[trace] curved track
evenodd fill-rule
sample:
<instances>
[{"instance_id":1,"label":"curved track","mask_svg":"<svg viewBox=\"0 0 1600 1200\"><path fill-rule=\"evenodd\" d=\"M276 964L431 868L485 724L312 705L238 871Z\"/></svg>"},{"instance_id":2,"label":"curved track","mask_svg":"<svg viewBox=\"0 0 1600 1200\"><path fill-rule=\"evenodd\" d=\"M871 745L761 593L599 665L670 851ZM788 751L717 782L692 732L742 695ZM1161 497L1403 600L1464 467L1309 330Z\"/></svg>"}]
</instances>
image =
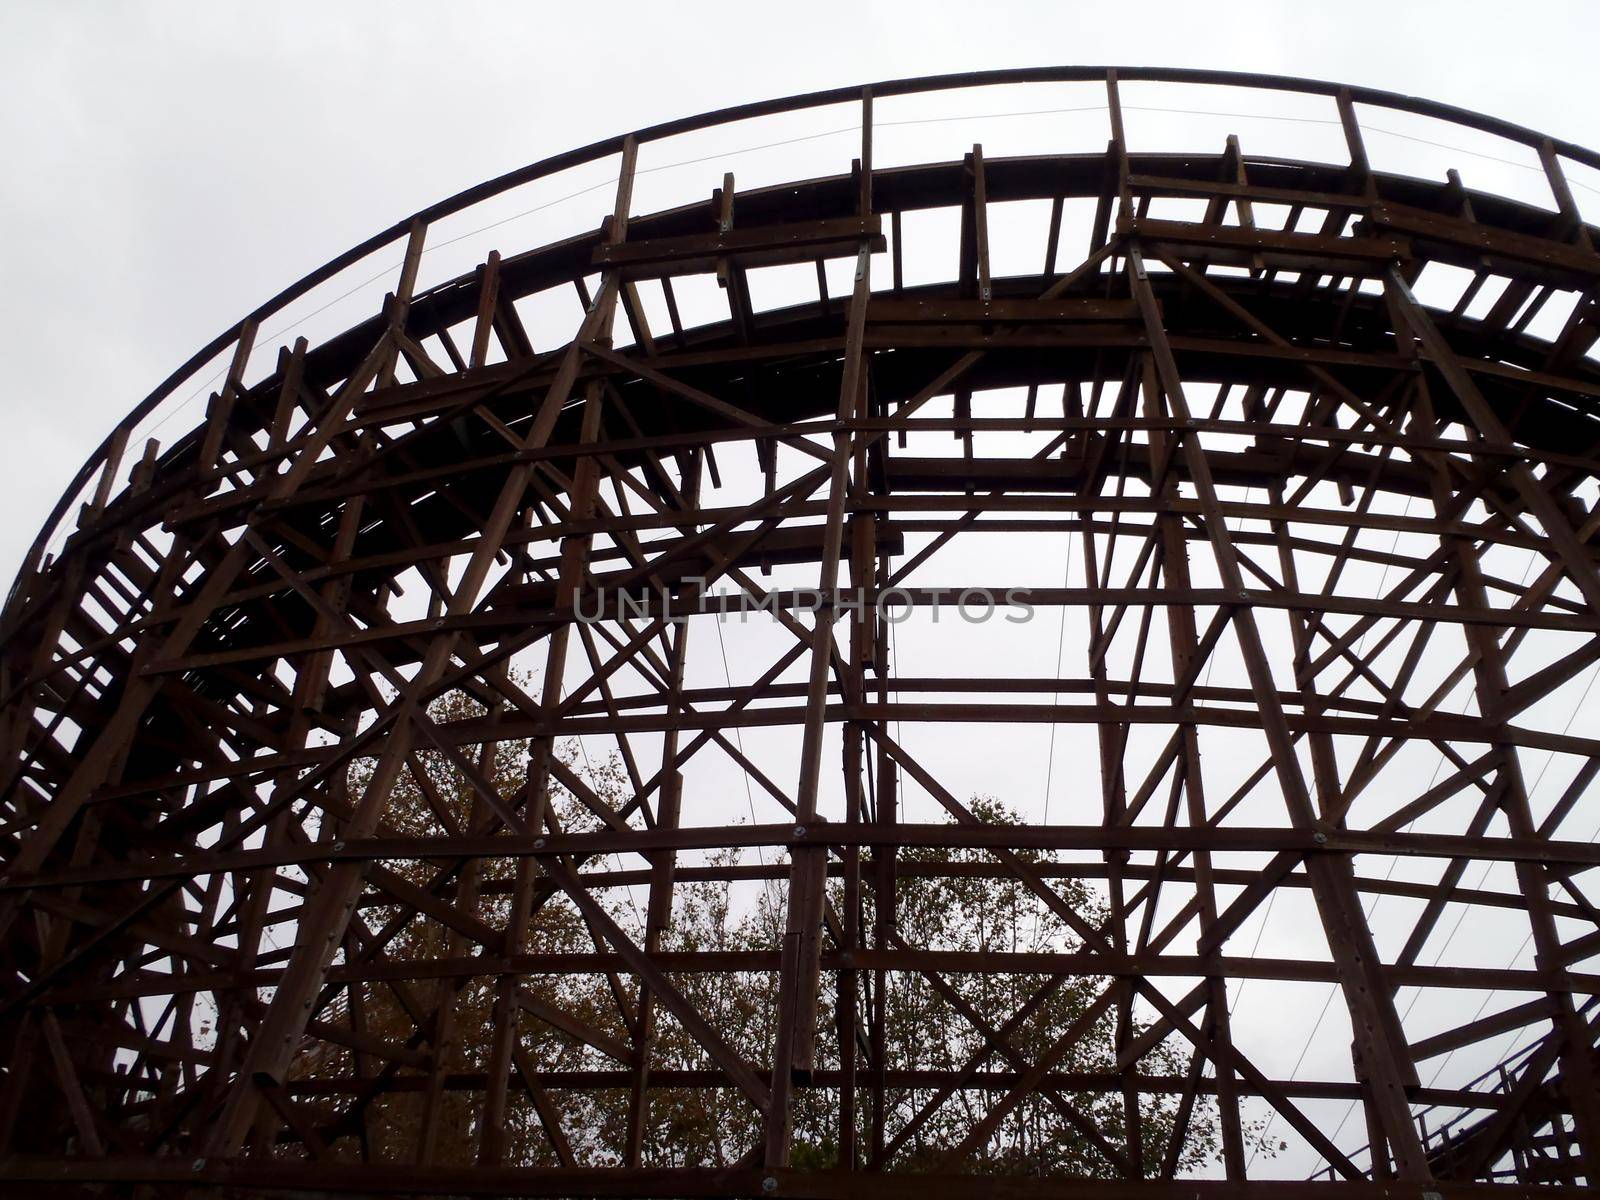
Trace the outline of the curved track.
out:
<instances>
[{"instance_id":1,"label":"curved track","mask_svg":"<svg viewBox=\"0 0 1600 1200\"><path fill-rule=\"evenodd\" d=\"M843 1195L915 1187L972 1195L1028 1105L1064 1105L1106 1174L1142 1195L1179 1187L1182 1139L1140 1133L1151 1117L1215 1132L1214 1187L1263 1188L1262 1123L1353 1189L1588 1181L1600 1149L1596 1062L1595 741L1581 716L1600 651L1597 255L1561 167L1596 156L1487 119L1385 94L1266 77L1070 69L876 85L677 122L555 159L422 212L298 284L203 352L121 426L82 472L13 589L0 634L4 751L0 1180L188 1194ZM1041 81L1103 81L1112 137L1105 151L874 167L872 107L885 96ZM850 100L862 125L853 168L635 214L639 147L699 128ZM1118 91L1131 79L1291 90L1328 99L1349 149L1341 164L1252 157L1237 140L1176 155L1126 144ZM429 288L416 286L433 224L511 185L610 155L618 160L615 212L593 233L503 254ZM1548 207L1370 168L1357 104L1447 119L1530 147L1550 186ZM896 929L907 880L965 874L1014 885L1037 913L1030 934L976 955ZM265 319L398 235L406 258L378 312L314 345L256 346ZM683 888L723 882L737 904L777 905L771 941L735 952L673 950ZM753 1132L720 1167L670 1160L650 1115L685 1092L714 1093ZM884 1013L884 995L911 984L944 994L972 1051L962 1066L929 1067ZM231 363L200 424L135 461L134 434L219 350ZM1063 980L1084 989L1082 1021L1024 1052L1009 1039ZM628 1137L609 1150L564 1123L591 1093L627 1093ZM741 1040L711 1001L718 983L772 997L762 1040ZM942 213L948 276L908 285L914 221ZM1038 220L1037 270L998 274L990 249L1029 210ZM538 1000L545 981L583 975L610 988L603 1017ZM829 1171L794 1153L799 1109L832 1129ZM584 953L540 942L542 913L567 912L590 940ZM529 324L530 300L577 297L560 336ZM973 980L1024 987L1022 1008L972 1009ZM973 1113L967 1133L923 1144L947 1105ZM714 279L720 312L690 311L675 291ZM589 1047L581 1069L540 1058L553 1037ZM1021 822L983 820L971 792L998 793ZM455 1035L475 993L491 1004L480 1038ZM1106 1186L1037 1176L1014 1187L1050 1195ZM1074 1048L1103 1033L1114 1053L1087 1066ZM1249 995L1282 997L1251 1021L1234 1015ZM369 1031L367 1009L402 1013L401 1028ZM1010 597L987 623L952 610ZM1282 1011L1330 1000L1328 1024ZM434 813L396 811L406 788Z\"/></svg>"}]
</instances>

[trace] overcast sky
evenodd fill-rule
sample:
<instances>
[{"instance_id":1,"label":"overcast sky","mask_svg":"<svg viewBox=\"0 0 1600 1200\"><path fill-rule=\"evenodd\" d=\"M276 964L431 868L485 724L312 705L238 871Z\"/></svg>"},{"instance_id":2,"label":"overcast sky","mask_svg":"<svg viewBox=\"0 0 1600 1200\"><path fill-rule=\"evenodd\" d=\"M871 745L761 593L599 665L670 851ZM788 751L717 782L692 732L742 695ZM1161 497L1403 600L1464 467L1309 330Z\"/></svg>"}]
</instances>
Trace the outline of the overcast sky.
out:
<instances>
[{"instance_id":1,"label":"overcast sky","mask_svg":"<svg viewBox=\"0 0 1600 1200\"><path fill-rule=\"evenodd\" d=\"M1600 6L1579 2L1138 3L807 3L537 4L484 3L196 4L9 0L0 7L0 218L0 362L0 397L9 436L0 441L0 575L7 579L66 481L113 423L191 352L280 287L396 218L465 186L556 151L672 117L788 93L909 75L1061 63L1201 66L1307 75L1397 90L1487 111L1587 145L1600 145L1592 66Z\"/></svg>"}]
</instances>

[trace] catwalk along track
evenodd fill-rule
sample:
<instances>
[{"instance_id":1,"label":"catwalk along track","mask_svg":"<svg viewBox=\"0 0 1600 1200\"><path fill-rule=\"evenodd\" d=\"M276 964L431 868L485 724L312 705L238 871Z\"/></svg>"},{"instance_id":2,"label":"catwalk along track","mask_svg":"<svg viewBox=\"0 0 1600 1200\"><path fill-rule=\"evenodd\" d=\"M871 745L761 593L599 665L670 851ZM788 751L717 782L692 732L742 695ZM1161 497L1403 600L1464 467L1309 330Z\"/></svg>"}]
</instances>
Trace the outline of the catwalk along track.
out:
<instances>
[{"instance_id":1,"label":"catwalk along track","mask_svg":"<svg viewBox=\"0 0 1600 1200\"><path fill-rule=\"evenodd\" d=\"M1166 70L1063 68L880 83L677 120L538 163L407 218L283 292L203 349L115 429L76 477L18 574L1 622L0 1186L17 1196L1457 1196L1596 1180L1600 736L1585 704L1600 661L1599 252L1577 201L1600 155L1500 121L1394 94L1294 79ZM997 103L989 135L921 160L884 149ZM524 246L519 221L589 196L607 213ZM1462 172L1387 169L1378 160L1471 142ZM1331 145L1329 155L1251 152L1270 120ZM657 207L646 189L700 163L715 185ZM506 217L510 198L569 177L585 185ZM1048 132L1035 154L993 150L1028 121ZM1472 188L1485 163L1532 188ZM772 178L773 151L827 168ZM314 340L266 333L291 317L323 329ZM1195 114L1242 130L1190 138Z\"/></svg>"}]
</instances>

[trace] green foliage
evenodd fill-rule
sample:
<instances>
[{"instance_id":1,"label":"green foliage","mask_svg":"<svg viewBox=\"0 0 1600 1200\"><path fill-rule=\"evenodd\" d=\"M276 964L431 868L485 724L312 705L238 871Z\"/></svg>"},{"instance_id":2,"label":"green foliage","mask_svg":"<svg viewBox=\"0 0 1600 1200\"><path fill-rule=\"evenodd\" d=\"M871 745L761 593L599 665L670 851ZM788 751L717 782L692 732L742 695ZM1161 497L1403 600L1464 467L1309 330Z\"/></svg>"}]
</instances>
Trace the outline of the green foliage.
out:
<instances>
[{"instance_id":1,"label":"green foliage","mask_svg":"<svg viewBox=\"0 0 1600 1200\"><path fill-rule=\"evenodd\" d=\"M885 1033L893 1071L959 1071L976 1062L989 1090L890 1089L886 1135L896 1146L891 1169L917 1171L938 1168L1028 1066L1050 1051L1109 982L1101 977L948 972L885 972ZM636 985L591 971L520 976L516 983L533 1002L515 1015L521 1058L509 1095L505 1162L558 1164L557 1147L532 1101L536 1090L546 1096L577 1162L601 1165L622 1163L629 1121L630 1089L560 1087L570 1073L628 1069L592 1043L633 1045L623 1009L637 1010ZM1080 944L1065 922L985 850L915 846L901 850L893 931L904 946L961 953L1074 950ZM997 1174L1116 1177L1112 1156L1128 1154L1124 1096L1065 1083L1021 1098L963 1168ZM359 1023L368 1038L433 1055L458 1079L485 1071L494 1028L497 976L474 976L349 988L328 1021ZM651 1085L644 1160L658 1166L732 1165L762 1140L759 1114L732 1088ZM432 1161L465 1164L478 1160L481 1084L431 1094L419 1081L371 1097L361 1114L372 1156L401 1161L424 1154L416 1131L432 1129ZM774 962L782 923L778 888L682 877L662 950L765 953ZM492 813L463 774L436 750L420 750L393 792L385 817L386 834L429 836L494 829ZM677 973L672 981L730 1045L762 1069L770 1062L778 986L776 970ZM504 931L510 918L516 860L492 859L462 868L436 862L390 862L387 869ZM424 916L411 916L381 896L358 911L363 944L391 933L374 957L381 963L417 963L479 954L475 941ZM806 1169L838 1166L838 1089L800 1088L796 1093L793 1165ZM539 890L525 945L506 952L584 955L606 950L563 895ZM704 1049L660 1009L649 1057L655 1079L715 1069ZM1116 1060L1117 1018L1106 1014L1071 1044L1051 1073L1060 1080L1109 1071ZM485 748L475 766L514 805L525 787L526 745L509 741ZM1160 1163L1173 1132L1177 1095L1143 1096L1138 1113L1145 1169ZM634 792L620 760L588 765L574 746L557 753L605 803L620 809ZM1216 1115L1202 1100L1191 1121L1179 1161L1184 1168L1202 1165L1216 1153ZM295 1061L298 1077L343 1073L357 1066L352 1052L331 1042L311 1041ZM818 1020L818 1069L837 1068L838 977L825 978ZM645 888L614 887L595 891L619 925L642 943ZM1052 879L1059 897L1093 927L1106 921L1105 906L1081 880ZM551 801L555 821L567 831L599 828L598 818L572 793L560 788ZM1182 1076L1189 1064L1177 1048L1165 1042L1140 1061L1143 1074ZM440 724L480 718L483 710L459 693L436 702L431 713ZM973 1016L993 1027L1005 1026L1017 1061L990 1052ZM994 798L976 797L970 807L985 823L1016 823L1016 815ZM592 1034L587 1042L527 1011L542 1004L559 1010ZM857 1146L870 1146L868 1093L857 1095ZM735 867L747 860L730 849L682 865ZM872 888L863 888L862 930L874 929ZM596 858L578 865L585 872L616 870L616 862ZM828 885L834 910L844 909L842 884ZM358 768L349 782L354 795L368 782ZM356 1139L344 1139L335 1151L359 1154ZM1023 856L1047 874L1049 855ZM1108 1155L1084 1127L1097 1129Z\"/></svg>"}]
</instances>

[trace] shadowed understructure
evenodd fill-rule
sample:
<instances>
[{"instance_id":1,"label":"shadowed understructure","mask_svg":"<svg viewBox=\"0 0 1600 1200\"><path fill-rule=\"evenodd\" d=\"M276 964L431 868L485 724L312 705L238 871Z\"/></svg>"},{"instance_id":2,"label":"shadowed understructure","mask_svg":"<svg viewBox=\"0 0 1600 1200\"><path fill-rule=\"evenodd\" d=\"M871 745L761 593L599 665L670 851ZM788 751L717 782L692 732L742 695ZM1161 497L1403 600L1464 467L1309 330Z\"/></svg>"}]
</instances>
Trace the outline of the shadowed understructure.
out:
<instances>
[{"instance_id":1,"label":"shadowed understructure","mask_svg":"<svg viewBox=\"0 0 1600 1200\"><path fill-rule=\"evenodd\" d=\"M1599 257L1567 179L1600 155L1489 118L1364 88L1208 72L1068 68L881 83L682 120L546 160L404 220L282 294L208 346L123 422L79 474L16 580L1 625L0 1182L32 1194L673 1196L1462 1194L1591 1182L1600 1156L1595 789L1600 743L1574 729L1600 656ZM1049 82L1093 87L1111 136L1093 151L875 164L875 107L900 97ZM833 174L741 189L732 174L696 203L636 213L640 154L679 135L809 109L850 112L857 138ZM1134 83L1221 85L1320 100L1347 151L1337 163L1253 155L1239 139L1158 152L1126 134L1124 96ZM440 223L513 189L590 163L610 163L609 216L583 235L487 254L474 270L419 286ZM1377 170L1364 124L1373 112L1427 117L1525 149L1547 203ZM967 950L902 932L909 879L988 878L1027 897L1032 923ZM263 323L388 247L403 257L362 319L311 343L269 344ZM947 779L959 760L1007 757L1026 735L1064 799L1005 823ZM1076 1131L1101 1177L984 1174L1020 1113L1045 1105ZM678 948L684 888L712 884L777 914L767 943ZM722 1163L674 1161L656 1142L660 1112L690 1094L753 1131ZM929 1067L885 1012L911 983L945 998L967 1054ZM137 443L220 355L222 377L199 423ZM620 1096L627 1134L604 1148L570 1120L575 1096ZM990 252L1025 205L1041 216L1031 269L1000 273ZM771 997L761 1039L738 1036L712 1002L721 987ZM1012 591L1033 619L966 624L949 606ZM911 270L919 219L946 213L943 273ZM1279 1032L1232 1016L1250 993L1291 996ZM1260 1150L1263 1122L1306 1152L1299 1183ZM1064 986L1082 1001L1046 1038L1029 1021ZM530 303L559 296L573 314L559 334L533 324ZM830 1128L826 1161L796 1143L797 1111ZM810 288L764 304L761 281L783 270ZM1199 1168L1182 1148L1203 1122L1218 1144ZM609 1010L563 1008L580 978ZM1290 1023L1328 996L1332 1024ZM735 608L753 608L729 668ZM556 913L582 944L546 939ZM708 280L719 311L686 300Z\"/></svg>"}]
</instances>

